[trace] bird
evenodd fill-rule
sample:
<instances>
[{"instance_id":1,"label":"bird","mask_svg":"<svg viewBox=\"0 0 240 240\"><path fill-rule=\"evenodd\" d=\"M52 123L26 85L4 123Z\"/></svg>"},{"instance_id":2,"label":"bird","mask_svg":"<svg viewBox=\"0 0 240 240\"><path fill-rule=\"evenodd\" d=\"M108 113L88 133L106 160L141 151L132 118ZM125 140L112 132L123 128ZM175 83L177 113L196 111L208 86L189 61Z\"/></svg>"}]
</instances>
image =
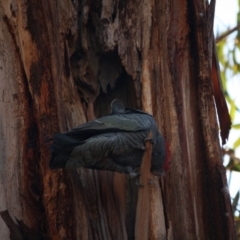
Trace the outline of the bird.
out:
<instances>
[{"instance_id":1,"label":"bird","mask_svg":"<svg viewBox=\"0 0 240 240\"><path fill-rule=\"evenodd\" d=\"M136 176L136 170L140 167L145 149L145 143L148 139L147 137L151 130L152 136L151 140L152 144L151 173L157 176L162 176L163 173L169 170L170 162L170 154L169 147L159 130L153 116L143 111L129 108L125 108L124 103L118 99L114 99L111 104L111 110L109 114L92 121L82 124L64 133L55 133L52 139L51 150L51 158L49 164L50 169L69 168L77 168L82 167L90 169L105 170L128 174L131 176Z\"/></svg>"}]
</instances>

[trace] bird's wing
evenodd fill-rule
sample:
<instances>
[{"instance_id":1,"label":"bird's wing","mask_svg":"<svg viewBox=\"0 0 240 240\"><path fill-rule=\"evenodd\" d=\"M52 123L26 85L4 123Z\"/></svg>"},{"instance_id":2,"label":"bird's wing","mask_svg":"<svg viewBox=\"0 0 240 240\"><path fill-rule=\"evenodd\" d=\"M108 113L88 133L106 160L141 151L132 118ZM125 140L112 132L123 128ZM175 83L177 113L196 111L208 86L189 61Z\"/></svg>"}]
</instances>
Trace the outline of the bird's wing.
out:
<instances>
[{"instance_id":1,"label":"bird's wing","mask_svg":"<svg viewBox=\"0 0 240 240\"><path fill-rule=\"evenodd\" d=\"M138 109L126 108L125 109L125 114L130 114L134 113L147 115L152 117L153 116L148 113Z\"/></svg>"},{"instance_id":2,"label":"bird's wing","mask_svg":"<svg viewBox=\"0 0 240 240\"><path fill-rule=\"evenodd\" d=\"M109 115L83 124L74 128L70 131L63 134L73 137L75 137L79 140L82 141L97 134L107 133L108 132L131 131L131 132L149 130L151 127L153 121L154 121L152 117L148 115L136 114L116 114L112 115Z\"/></svg>"},{"instance_id":3,"label":"bird's wing","mask_svg":"<svg viewBox=\"0 0 240 240\"><path fill-rule=\"evenodd\" d=\"M104 126L104 128L111 128L118 129L121 131L139 131L146 130L150 128L150 122L146 116L141 114L120 114L116 115L103 117L99 119L98 119L94 121L99 123L99 124Z\"/></svg>"}]
</instances>

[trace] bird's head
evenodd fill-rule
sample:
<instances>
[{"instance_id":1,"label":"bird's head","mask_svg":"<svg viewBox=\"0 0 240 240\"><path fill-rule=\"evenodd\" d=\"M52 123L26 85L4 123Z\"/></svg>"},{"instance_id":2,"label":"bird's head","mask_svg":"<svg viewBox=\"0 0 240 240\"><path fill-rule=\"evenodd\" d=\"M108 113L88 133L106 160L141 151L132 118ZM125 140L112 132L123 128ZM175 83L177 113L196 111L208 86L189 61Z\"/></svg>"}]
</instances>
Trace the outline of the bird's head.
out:
<instances>
[{"instance_id":1,"label":"bird's head","mask_svg":"<svg viewBox=\"0 0 240 240\"><path fill-rule=\"evenodd\" d=\"M124 103L122 101L118 99L114 99L111 104L111 109L110 114L113 114L124 113L125 111Z\"/></svg>"}]
</instances>

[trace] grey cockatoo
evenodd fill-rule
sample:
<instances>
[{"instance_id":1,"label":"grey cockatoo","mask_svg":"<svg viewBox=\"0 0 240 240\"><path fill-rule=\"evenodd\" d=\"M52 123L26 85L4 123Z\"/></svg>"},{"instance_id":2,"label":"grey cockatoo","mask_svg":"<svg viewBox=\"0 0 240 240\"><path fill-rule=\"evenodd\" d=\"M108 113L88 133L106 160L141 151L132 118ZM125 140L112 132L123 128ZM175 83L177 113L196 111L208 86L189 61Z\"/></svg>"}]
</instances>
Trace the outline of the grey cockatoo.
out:
<instances>
[{"instance_id":1,"label":"grey cockatoo","mask_svg":"<svg viewBox=\"0 0 240 240\"><path fill-rule=\"evenodd\" d=\"M55 134L53 138L53 142L51 146L52 154L49 166L51 169L64 168L74 168L83 167L92 169L116 171L117 172L134 174L136 168L140 167L145 148L144 149L145 141L150 131L152 132L152 148L151 171L154 175L159 175L169 168L170 158L168 147L162 135L158 130L155 120L151 115L142 111L128 108L125 108L121 100L115 99L111 104L111 111L109 115L97 119L83 124L74 128L68 132Z\"/></svg>"}]
</instances>

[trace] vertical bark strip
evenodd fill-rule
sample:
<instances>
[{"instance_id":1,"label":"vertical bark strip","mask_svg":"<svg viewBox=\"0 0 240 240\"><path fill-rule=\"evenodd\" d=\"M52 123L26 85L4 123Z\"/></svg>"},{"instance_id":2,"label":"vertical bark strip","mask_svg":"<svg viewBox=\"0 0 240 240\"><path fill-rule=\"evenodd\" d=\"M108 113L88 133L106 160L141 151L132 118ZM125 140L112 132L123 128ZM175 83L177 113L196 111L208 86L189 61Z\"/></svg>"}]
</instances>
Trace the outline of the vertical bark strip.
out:
<instances>
[{"instance_id":1,"label":"vertical bark strip","mask_svg":"<svg viewBox=\"0 0 240 240\"><path fill-rule=\"evenodd\" d=\"M215 213L211 217L216 219L215 221L211 221L208 225L210 226L209 233L212 237L212 239L236 239L235 230L230 230L234 228L233 218L228 218L229 214L232 215L232 210L230 200L225 197L229 194L223 189L227 189L226 172L221 162L222 152L218 141L214 141L218 136L218 129L213 98L213 87L211 84L212 70L212 66L213 46L212 48L213 39L209 39L208 43L205 40L208 35L212 36L212 24L207 21L212 10L209 6L207 7L196 1L194 5L195 15L195 23L198 28L196 32L196 44L199 55L198 68L199 86L198 90L202 129L203 132L206 155L207 180L209 187L207 194L209 194L209 200L208 205L210 214ZM222 229L215 234L212 229ZM212 1L210 6L214 3L216 1ZM212 208L215 211L211 212Z\"/></svg>"},{"instance_id":2,"label":"vertical bark strip","mask_svg":"<svg viewBox=\"0 0 240 240\"><path fill-rule=\"evenodd\" d=\"M149 229L150 207L150 201L149 184L153 184L150 182L152 181L151 176L150 170L151 166L152 146L151 142L147 141L145 145L146 147L142 162L140 169L139 185L138 198L136 215L135 234L135 239L138 240L142 240L149 239L149 235L150 227ZM152 138L152 133L150 132L148 136L148 138Z\"/></svg>"},{"instance_id":3,"label":"vertical bark strip","mask_svg":"<svg viewBox=\"0 0 240 240\"><path fill-rule=\"evenodd\" d=\"M152 94L153 93L152 86L152 78L153 76L151 66L151 42L152 36L151 36L153 25L152 27L152 23L153 15L152 16L153 1L149 1L145 0L147 1L143 1L143 8L142 27L143 31L142 40L142 71L141 75L142 83L142 102L143 110L151 114L153 113ZM149 189L140 195L139 196L139 201L145 201L140 198L145 198L146 205L145 219L151 219L147 221L150 223L149 229L150 239L164 239L166 236L165 221L162 202L161 193L159 185L159 178L151 176L151 185L144 187ZM146 174L145 178L150 176L149 167L141 174ZM138 239L146 239L144 234L138 235L142 237ZM140 231L138 227L136 231ZM138 193L141 193L140 189ZM138 221L138 219L135 220Z\"/></svg>"},{"instance_id":4,"label":"vertical bark strip","mask_svg":"<svg viewBox=\"0 0 240 240\"><path fill-rule=\"evenodd\" d=\"M216 51L215 41L213 45L212 58L212 76L211 74L213 87L214 97L218 114L218 116L221 132L221 138L223 146L225 144L229 134L229 132L231 128L231 119L229 114L228 113L227 103L226 103L222 86L220 73L219 62L217 55L217 49Z\"/></svg>"},{"instance_id":5,"label":"vertical bark strip","mask_svg":"<svg viewBox=\"0 0 240 240\"><path fill-rule=\"evenodd\" d=\"M142 55L143 59L142 64L142 71L141 75L142 81L142 103L144 111L148 112L148 113L152 114L152 99L151 78L150 61L149 56L150 58L150 41L151 37L152 21L152 1L144 0L142 4L143 4L143 8L141 9L144 9L142 19L142 26L143 30L142 41Z\"/></svg>"}]
</instances>

